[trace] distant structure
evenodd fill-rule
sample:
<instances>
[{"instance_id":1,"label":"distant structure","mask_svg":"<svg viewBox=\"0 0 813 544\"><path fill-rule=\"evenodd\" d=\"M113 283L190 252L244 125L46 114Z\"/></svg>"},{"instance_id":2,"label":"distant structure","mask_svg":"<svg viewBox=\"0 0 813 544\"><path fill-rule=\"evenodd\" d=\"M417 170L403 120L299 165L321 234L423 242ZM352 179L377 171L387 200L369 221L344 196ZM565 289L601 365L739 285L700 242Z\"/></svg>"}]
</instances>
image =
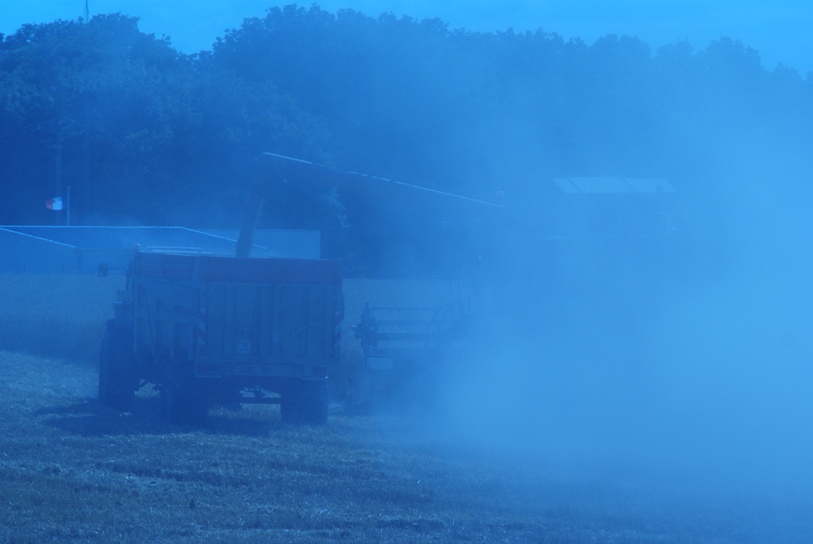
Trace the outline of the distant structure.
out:
<instances>
[{"instance_id":1,"label":"distant structure","mask_svg":"<svg viewBox=\"0 0 813 544\"><path fill-rule=\"evenodd\" d=\"M674 232L677 227L675 219L675 203L677 192L670 182L664 178L595 177L561 177L552 179L559 192L557 229L561 235L569 236L589 234L593 236L624 237L659 237Z\"/></svg>"}]
</instances>

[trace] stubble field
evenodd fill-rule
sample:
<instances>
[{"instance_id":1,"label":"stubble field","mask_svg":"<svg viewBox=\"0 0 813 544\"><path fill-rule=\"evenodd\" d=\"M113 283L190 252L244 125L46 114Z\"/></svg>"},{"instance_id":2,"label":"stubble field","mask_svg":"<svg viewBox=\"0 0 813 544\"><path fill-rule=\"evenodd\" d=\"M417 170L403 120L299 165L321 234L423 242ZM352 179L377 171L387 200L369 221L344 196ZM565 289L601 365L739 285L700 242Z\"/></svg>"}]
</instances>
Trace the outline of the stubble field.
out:
<instances>
[{"instance_id":1,"label":"stubble field","mask_svg":"<svg viewBox=\"0 0 813 544\"><path fill-rule=\"evenodd\" d=\"M189 428L165 424L160 420L155 396L142 392L132 412L122 414L97 405L95 355L104 320L121 278L3 277L0 401L0 544L54 542L383 542L536 542L721 543L804 542L813 532L807 513L813 511L811 499L736 494L662 481L658 476L606 463L570 464L545 456L492 451L447 440L442 433L427 432L427 422L402 412L360 416L348 414L340 402L333 403L327 427L281 425L277 407L250 406L238 411L214 410L205 428ZM348 282L348 316L373 285Z\"/></svg>"}]
</instances>

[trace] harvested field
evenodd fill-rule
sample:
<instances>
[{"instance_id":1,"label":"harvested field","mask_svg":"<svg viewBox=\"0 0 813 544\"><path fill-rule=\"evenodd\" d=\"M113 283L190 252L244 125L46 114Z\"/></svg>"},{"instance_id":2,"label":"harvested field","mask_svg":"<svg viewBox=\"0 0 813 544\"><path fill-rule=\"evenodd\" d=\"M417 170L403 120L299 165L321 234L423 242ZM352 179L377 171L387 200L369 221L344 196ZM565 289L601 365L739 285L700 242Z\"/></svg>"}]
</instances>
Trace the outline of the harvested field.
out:
<instances>
[{"instance_id":1,"label":"harvested field","mask_svg":"<svg viewBox=\"0 0 813 544\"><path fill-rule=\"evenodd\" d=\"M141 396L134 412L122 414L99 407L95 399L96 370L87 364L2 351L0 369L6 378L0 386L0 482L0 539L1 543L82 542L541 542L727 542L805 542L813 530L803 511L811 506L770 497L746 498L678 487L664 488L631 471L574 470L543 459L517 459L468 450L416 431L408 421L394 416L350 417L335 405L328 427L293 427L280 424L276 407L252 406L237 412L214 411L205 429L171 427L159 421L154 397Z\"/></svg>"}]
</instances>

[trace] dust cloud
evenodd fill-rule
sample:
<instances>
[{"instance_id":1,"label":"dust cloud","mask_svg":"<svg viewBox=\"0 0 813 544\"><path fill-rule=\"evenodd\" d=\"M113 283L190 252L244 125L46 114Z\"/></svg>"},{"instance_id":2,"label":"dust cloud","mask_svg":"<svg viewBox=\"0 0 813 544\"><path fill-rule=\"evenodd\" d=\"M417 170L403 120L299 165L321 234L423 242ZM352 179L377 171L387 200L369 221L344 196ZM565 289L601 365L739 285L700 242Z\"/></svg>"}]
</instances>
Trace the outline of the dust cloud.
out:
<instances>
[{"instance_id":1,"label":"dust cloud","mask_svg":"<svg viewBox=\"0 0 813 544\"><path fill-rule=\"evenodd\" d=\"M723 195L690 194L686 197L724 203L724 209L694 226L649 237L629 237L590 230L571 237L534 236L522 230L502 230L499 252L482 288L480 299L487 302L476 315L473 336L447 379L442 410L431 415L434 438L440 441L577 471L613 466L622 471L644 471L667 487L693 482L703 492L713 487L750 492L805 493L813 481L813 396L809 393L813 378L811 329L813 325L813 251L809 241L813 220L808 214L809 190L801 173L789 167L769 175L766 169L734 174Z\"/></svg>"}]
</instances>

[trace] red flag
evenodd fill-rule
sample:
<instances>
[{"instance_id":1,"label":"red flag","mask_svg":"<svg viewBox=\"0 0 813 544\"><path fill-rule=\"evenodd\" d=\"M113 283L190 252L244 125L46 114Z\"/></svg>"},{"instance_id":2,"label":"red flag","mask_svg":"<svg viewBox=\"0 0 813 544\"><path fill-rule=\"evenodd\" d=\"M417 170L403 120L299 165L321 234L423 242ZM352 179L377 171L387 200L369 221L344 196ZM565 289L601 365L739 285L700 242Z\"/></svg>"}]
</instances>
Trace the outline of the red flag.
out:
<instances>
[{"instance_id":1,"label":"red flag","mask_svg":"<svg viewBox=\"0 0 813 544\"><path fill-rule=\"evenodd\" d=\"M56 197L45 201L45 207L51 210L58 211L63 209L63 202L62 197Z\"/></svg>"}]
</instances>

